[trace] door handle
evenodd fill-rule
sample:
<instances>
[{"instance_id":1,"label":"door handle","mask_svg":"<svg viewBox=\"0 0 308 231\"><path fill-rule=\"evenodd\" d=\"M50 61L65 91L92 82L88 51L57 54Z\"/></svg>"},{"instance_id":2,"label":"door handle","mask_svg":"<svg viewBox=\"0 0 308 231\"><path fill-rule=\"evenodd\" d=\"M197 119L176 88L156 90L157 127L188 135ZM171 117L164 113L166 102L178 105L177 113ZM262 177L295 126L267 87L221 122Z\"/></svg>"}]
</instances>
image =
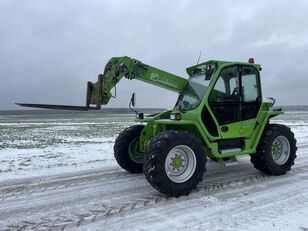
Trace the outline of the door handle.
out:
<instances>
[{"instance_id":1,"label":"door handle","mask_svg":"<svg viewBox=\"0 0 308 231\"><path fill-rule=\"evenodd\" d=\"M228 127L229 126L222 126L221 129L222 132L227 132L229 130Z\"/></svg>"}]
</instances>

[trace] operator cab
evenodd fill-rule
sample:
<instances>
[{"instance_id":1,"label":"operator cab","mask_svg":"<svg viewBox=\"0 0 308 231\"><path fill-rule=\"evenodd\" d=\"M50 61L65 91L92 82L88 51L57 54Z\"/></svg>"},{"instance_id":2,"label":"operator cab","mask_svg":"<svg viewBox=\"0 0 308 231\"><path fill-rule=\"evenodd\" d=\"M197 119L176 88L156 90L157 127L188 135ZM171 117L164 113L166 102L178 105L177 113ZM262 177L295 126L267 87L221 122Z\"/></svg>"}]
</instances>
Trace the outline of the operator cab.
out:
<instances>
[{"instance_id":1,"label":"operator cab","mask_svg":"<svg viewBox=\"0 0 308 231\"><path fill-rule=\"evenodd\" d=\"M175 109L184 112L200 107L201 109L201 119L204 126L208 133L214 140L221 139L240 139L244 136L250 135L255 125L255 119L261 106L262 100L259 71L261 68L259 64L255 64L251 58L248 63L219 61L212 60L186 69L190 76L186 85L180 95L176 104ZM243 135L243 127L245 131ZM237 143L242 143L242 141Z\"/></svg>"},{"instance_id":2,"label":"operator cab","mask_svg":"<svg viewBox=\"0 0 308 231\"><path fill-rule=\"evenodd\" d=\"M261 102L261 94L259 86L259 77L258 72L254 66L233 65L225 68L221 71L217 80L209 96L208 101L211 108L219 124L222 125L239 121L244 120L255 118L258 112Z\"/></svg>"}]
</instances>

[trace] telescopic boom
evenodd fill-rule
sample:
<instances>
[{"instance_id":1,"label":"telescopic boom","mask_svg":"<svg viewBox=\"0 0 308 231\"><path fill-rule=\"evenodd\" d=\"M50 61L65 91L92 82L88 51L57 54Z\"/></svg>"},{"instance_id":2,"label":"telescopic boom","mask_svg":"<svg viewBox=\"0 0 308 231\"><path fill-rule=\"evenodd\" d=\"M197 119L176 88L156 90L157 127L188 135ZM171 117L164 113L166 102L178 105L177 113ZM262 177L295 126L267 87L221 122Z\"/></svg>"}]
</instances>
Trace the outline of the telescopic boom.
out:
<instances>
[{"instance_id":1,"label":"telescopic boom","mask_svg":"<svg viewBox=\"0 0 308 231\"><path fill-rule=\"evenodd\" d=\"M18 105L28 107L68 110L79 110L83 111L94 110L100 110L102 105L106 105L112 96L111 91L123 77L131 80L135 79L155 85L178 93L182 91L187 81L187 80L183 78L143 63L135 59L125 56L121 57L114 57L109 60L105 67L103 74L98 74L98 81L95 83L88 81L87 88L86 106L57 105L45 104L38 104L16 103Z\"/></svg>"}]
</instances>

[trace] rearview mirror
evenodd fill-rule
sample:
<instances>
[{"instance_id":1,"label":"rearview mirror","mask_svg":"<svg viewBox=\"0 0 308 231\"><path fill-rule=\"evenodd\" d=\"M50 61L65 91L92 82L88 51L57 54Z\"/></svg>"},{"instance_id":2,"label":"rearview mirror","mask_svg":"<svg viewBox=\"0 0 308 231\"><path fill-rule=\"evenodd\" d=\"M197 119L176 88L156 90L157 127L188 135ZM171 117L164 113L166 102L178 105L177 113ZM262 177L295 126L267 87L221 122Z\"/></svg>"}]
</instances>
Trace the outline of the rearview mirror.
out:
<instances>
[{"instance_id":1,"label":"rearview mirror","mask_svg":"<svg viewBox=\"0 0 308 231\"><path fill-rule=\"evenodd\" d=\"M205 75L205 80L210 80L214 71L212 67L209 65L206 66Z\"/></svg>"}]
</instances>

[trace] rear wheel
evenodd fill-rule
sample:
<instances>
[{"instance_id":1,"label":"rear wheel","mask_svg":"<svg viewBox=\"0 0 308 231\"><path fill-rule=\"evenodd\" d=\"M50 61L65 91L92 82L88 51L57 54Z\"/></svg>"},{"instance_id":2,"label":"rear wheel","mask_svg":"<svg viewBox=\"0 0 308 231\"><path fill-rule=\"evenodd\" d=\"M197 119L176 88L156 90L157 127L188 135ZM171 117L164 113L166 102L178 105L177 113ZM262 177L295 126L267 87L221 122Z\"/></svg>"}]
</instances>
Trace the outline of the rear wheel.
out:
<instances>
[{"instance_id":1,"label":"rear wheel","mask_svg":"<svg viewBox=\"0 0 308 231\"><path fill-rule=\"evenodd\" d=\"M139 173L143 171L143 154L138 151L139 142L139 138L142 131L144 127L144 125L134 125L132 126L127 128L120 133L115 142L114 149L114 155L116 160L121 167L127 171L131 173Z\"/></svg>"},{"instance_id":2,"label":"rear wheel","mask_svg":"<svg viewBox=\"0 0 308 231\"><path fill-rule=\"evenodd\" d=\"M259 142L257 149L257 153L251 155L251 161L255 168L267 174L274 175L280 175L285 174L288 170L289 172L294 163L296 156L296 151L297 149L296 144L296 140L292 131L287 127L283 125L273 124L267 125Z\"/></svg>"},{"instance_id":3,"label":"rear wheel","mask_svg":"<svg viewBox=\"0 0 308 231\"><path fill-rule=\"evenodd\" d=\"M202 179L205 168L206 161L205 150L201 141L193 134L183 131L166 131L153 138L146 151L144 157L144 170L146 178L151 185L160 192L170 196L176 196L187 195L191 190L195 189Z\"/></svg>"}]
</instances>

